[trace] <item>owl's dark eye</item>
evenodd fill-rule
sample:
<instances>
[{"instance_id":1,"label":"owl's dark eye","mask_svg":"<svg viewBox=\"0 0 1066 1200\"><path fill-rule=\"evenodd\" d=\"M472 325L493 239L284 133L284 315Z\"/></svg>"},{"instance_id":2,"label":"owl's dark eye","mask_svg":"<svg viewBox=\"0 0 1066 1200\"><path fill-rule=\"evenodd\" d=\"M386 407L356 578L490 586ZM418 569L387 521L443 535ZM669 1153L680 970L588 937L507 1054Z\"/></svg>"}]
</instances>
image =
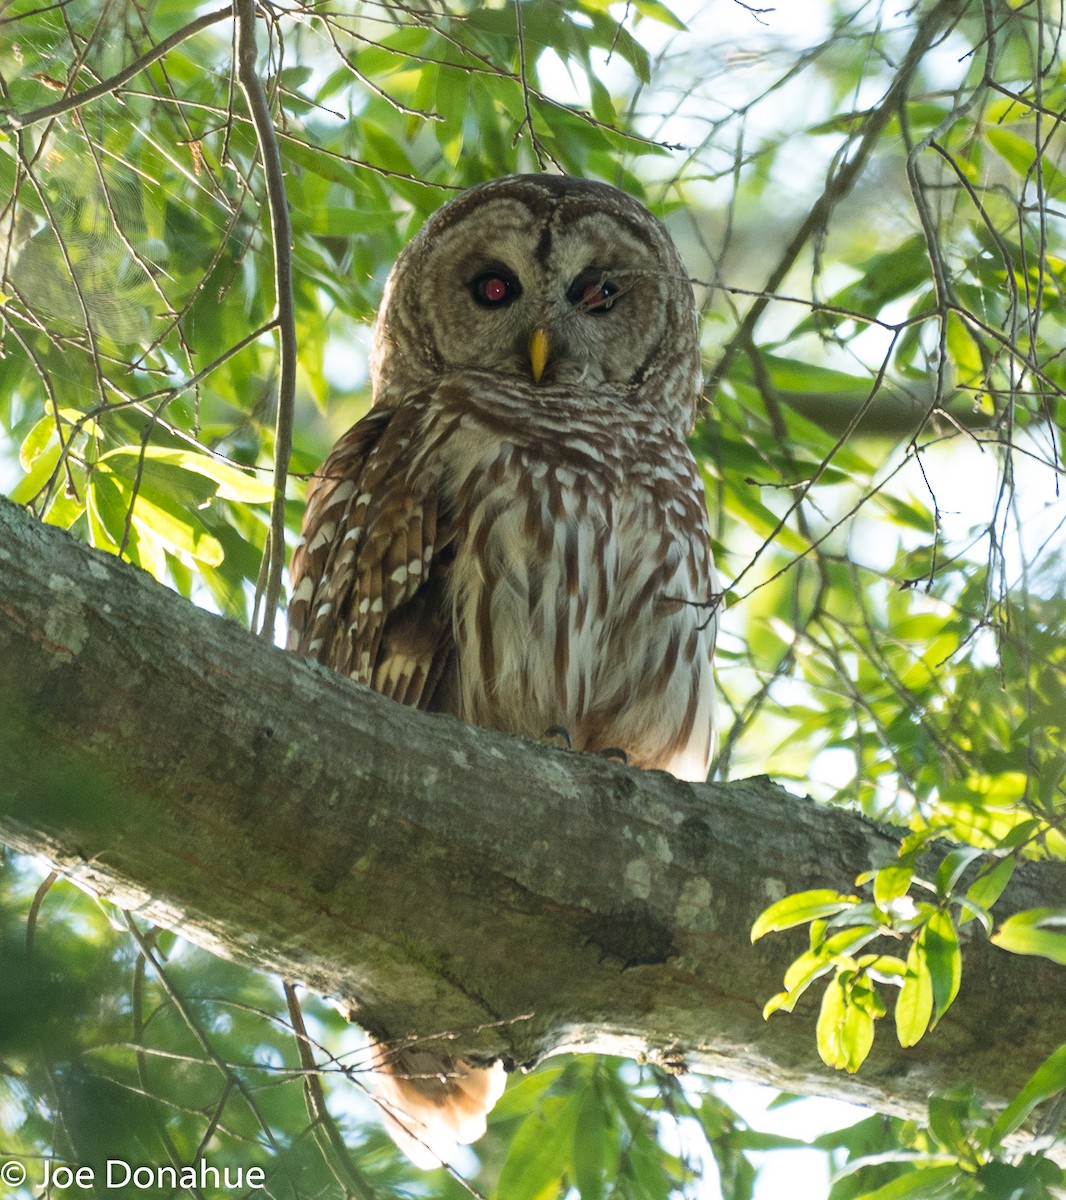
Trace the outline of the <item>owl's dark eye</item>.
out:
<instances>
[{"instance_id":1,"label":"owl's dark eye","mask_svg":"<svg viewBox=\"0 0 1066 1200\"><path fill-rule=\"evenodd\" d=\"M521 294L521 289L515 280L504 271L492 270L475 277L470 286L472 294L476 302L483 307L492 308L505 306Z\"/></svg>"},{"instance_id":2,"label":"owl's dark eye","mask_svg":"<svg viewBox=\"0 0 1066 1200\"><path fill-rule=\"evenodd\" d=\"M577 279L568 292L568 297L572 303L595 315L602 315L610 311L620 290L618 286L598 273L592 275L584 274Z\"/></svg>"}]
</instances>

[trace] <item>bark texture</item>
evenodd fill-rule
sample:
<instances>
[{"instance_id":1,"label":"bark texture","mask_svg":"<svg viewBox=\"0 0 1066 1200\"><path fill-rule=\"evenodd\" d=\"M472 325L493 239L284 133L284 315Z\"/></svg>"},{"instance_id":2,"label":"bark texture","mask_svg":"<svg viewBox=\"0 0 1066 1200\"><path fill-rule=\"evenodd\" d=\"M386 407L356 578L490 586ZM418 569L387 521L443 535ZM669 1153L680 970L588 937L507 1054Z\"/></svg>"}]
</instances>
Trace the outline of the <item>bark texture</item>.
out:
<instances>
[{"instance_id":1,"label":"bark texture","mask_svg":"<svg viewBox=\"0 0 1066 1200\"><path fill-rule=\"evenodd\" d=\"M914 1049L900 1050L887 1026L860 1074L845 1078L819 1062L813 1028L815 1004L764 1023L760 1011L806 936L771 936L752 947L750 924L767 903L787 893L824 885L848 891L857 872L893 858L895 835L850 813L818 807L761 779L695 786L584 755L570 754L412 711L259 641L233 623L197 609L135 569L36 522L24 510L0 500L0 839L18 850L45 855L79 883L213 950L349 1001L357 1020L384 1037L448 1035L448 1050L527 1064L566 1047L642 1053L733 1077L769 1081L784 1089L844 1097L893 1113L921 1115L929 1092L970 1078L993 1103L1009 1097L1063 1038L1066 973L1049 962L1006 954L974 935L966 945L963 991L946 1019ZM1005 899L1010 909L1062 903L1062 868L1038 865L1019 871Z\"/></svg>"}]
</instances>

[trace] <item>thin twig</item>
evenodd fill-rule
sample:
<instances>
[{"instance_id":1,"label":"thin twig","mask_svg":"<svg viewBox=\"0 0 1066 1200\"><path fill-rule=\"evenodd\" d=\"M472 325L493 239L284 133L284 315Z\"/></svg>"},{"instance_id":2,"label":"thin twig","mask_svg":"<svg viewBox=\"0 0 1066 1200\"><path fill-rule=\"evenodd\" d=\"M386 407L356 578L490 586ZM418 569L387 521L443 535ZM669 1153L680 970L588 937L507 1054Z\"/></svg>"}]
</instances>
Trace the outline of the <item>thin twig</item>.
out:
<instances>
[{"instance_id":1,"label":"thin twig","mask_svg":"<svg viewBox=\"0 0 1066 1200\"><path fill-rule=\"evenodd\" d=\"M515 0L514 8L519 59L519 80L522 93L524 112L524 123L529 132L530 145L540 170L545 170L546 159L550 159L557 166L541 145L535 130L530 102L521 0Z\"/></svg>"},{"instance_id":2,"label":"thin twig","mask_svg":"<svg viewBox=\"0 0 1066 1200\"><path fill-rule=\"evenodd\" d=\"M152 1088L148 1073L148 1062L150 1055L145 1044L146 1023L144 1016L145 981L147 960L143 954L139 954L135 965L131 1003L131 1013L133 1021L133 1042L130 1048L134 1051L137 1067L138 1080L141 1092L147 1096L156 1094L157 1089ZM179 1166L183 1161L170 1133L159 1105L152 1104L149 1109L155 1131L171 1165ZM203 1192L198 1186L190 1189L199 1200L203 1200ZM186 1061L200 1064L203 1060L189 1055ZM156 945L155 941L150 930L151 944Z\"/></svg>"},{"instance_id":3,"label":"thin twig","mask_svg":"<svg viewBox=\"0 0 1066 1200\"><path fill-rule=\"evenodd\" d=\"M8 113L0 117L0 129L24 129L34 124L51 119L75 110L105 95L113 93L125 83L139 74L182 42L233 14L233 6L227 6L204 14L162 40L115 75L80 92L24 114Z\"/></svg>"},{"instance_id":4,"label":"thin twig","mask_svg":"<svg viewBox=\"0 0 1066 1200\"><path fill-rule=\"evenodd\" d=\"M920 21L913 41L897 73L880 104L869 112L855 153L830 179L783 253L765 285L765 293L776 292L812 236L825 224L832 210L852 189L879 143L885 127L896 114L913 76L941 29L944 18L958 9L958 0L940 0ZM760 296L750 307L740 327L731 339L707 380L707 392L713 395L737 354L749 344L756 326L770 301Z\"/></svg>"},{"instance_id":5,"label":"thin twig","mask_svg":"<svg viewBox=\"0 0 1066 1200\"><path fill-rule=\"evenodd\" d=\"M262 1113L251 1090L239 1077L212 1044L205 1030L195 1017L190 1008L173 984L159 959L153 941L144 934L131 914L123 911L121 915L125 925L146 961L151 967L168 998L211 1064L217 1069L224 1081L224 1087L227 1093L234 1091L240 1094L255 1118L269 1146L276 1150L278 1146L269 1124Z\"/></svg>"},{"instance_id":6,"label":"thin twig","mask_svg":"<svg viewBox=\"0 0 1066 1200\"><path fill-rule=\"evenodd\" d=\"M275 314L279 332L279 375L274 455L274 497L265 559L267 564L262 619L257 632L272 641L280 596L285 562L285 510L286 488L292 445L297 353L292 264L292 230L286 195L281 155L265 92L257 71L256 0L237 0L237 81L244 96L255 130L266 182L274 258Z\"/></svg>"},{"instance_id":7,"label":"thin twig","mask_svg":"<svg viewBox=\"0 0 1066 1200\"><path fill-rule=\"evenodd\" d=\"M59 877L59 873L53 869L37 888L27 916L26 939L25 938L26 952L28 959L32 954L38 916L45 897Z\"/></svg>"},{"instance_id":8,"label":"thin twig","mask_svg":"<svg viewBox=\"0 0 1066 1200\"><path fill-rule=\"evenodd\" d=\"M340 1132L327 1107L318 1067L311 1049L311 1040L308 1035L299 999L294 986L286 981L283 985L291 1023L296 1036L296 1042L304 1075L304 1087L307 1110L316 1138L321 1134L334 1152L333 1156L323 1154L327 1165L345 1192L355 1194L363 1200L376 1200L376 1193L355 1164Z\"/></svg>"}]
</instances>

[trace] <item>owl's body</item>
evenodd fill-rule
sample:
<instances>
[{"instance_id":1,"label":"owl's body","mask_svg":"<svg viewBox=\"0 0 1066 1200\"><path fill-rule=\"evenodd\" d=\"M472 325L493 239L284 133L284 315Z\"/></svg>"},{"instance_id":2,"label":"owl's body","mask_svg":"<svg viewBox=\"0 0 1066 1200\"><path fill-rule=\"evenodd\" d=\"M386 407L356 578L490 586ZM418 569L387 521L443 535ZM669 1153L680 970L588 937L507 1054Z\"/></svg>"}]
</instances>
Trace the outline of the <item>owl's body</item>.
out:
<instances>
[{"instance_id":1,"label":"owl's body","mask_svg":"<svg viewBox=\"0 0 1066 1200\"><path fill-rule=\"evenodd\" d=\"M622 751L631 764L702 781L714 750L712 659L717 601L702 483L686 442L701 382L693 293L671 241L650 213L614 188L564 178L525 176L476 187L438 211L404 252L391 275L379 318L373 359L374 409L340 440L311 484L302 542L294 555L289 648L318 659L403 703L459 716L472 723L534 738L561 726L577 750ZM483 1129L483 1114L469 1115L483 1073L460 1068L455 1080L402 1080L405 1063L390 1082L389 1100L432 1146L435 1116L450 1124L452 1140ZM485 1082L490 1107L497 1082Z\"/></svg>"}]
</instances>

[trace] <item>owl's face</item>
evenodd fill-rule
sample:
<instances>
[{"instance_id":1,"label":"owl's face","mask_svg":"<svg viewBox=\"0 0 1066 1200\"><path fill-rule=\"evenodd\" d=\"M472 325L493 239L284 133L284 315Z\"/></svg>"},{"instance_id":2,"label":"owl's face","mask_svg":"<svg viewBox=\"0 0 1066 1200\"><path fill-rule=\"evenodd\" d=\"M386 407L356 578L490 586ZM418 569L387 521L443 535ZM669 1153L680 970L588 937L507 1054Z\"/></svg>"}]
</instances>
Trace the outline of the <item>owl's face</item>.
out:
<instances>
[{"instance_id":1,"label":"owl's face","mask_svg":"<svg viewBox=\"0 0 1066 1200\"><path fill-rule=\"evenodd\" d=\"M422 385L456 371L476 371L536 388L653 401L665 392L691 414L701 382L693 293L675 247L658 221L631 197L606 185L555 176L517 176L474 188L439 209L406 249L391 274L379 318L374 368L378 391Z\"/></svg>"}]
</instances>

